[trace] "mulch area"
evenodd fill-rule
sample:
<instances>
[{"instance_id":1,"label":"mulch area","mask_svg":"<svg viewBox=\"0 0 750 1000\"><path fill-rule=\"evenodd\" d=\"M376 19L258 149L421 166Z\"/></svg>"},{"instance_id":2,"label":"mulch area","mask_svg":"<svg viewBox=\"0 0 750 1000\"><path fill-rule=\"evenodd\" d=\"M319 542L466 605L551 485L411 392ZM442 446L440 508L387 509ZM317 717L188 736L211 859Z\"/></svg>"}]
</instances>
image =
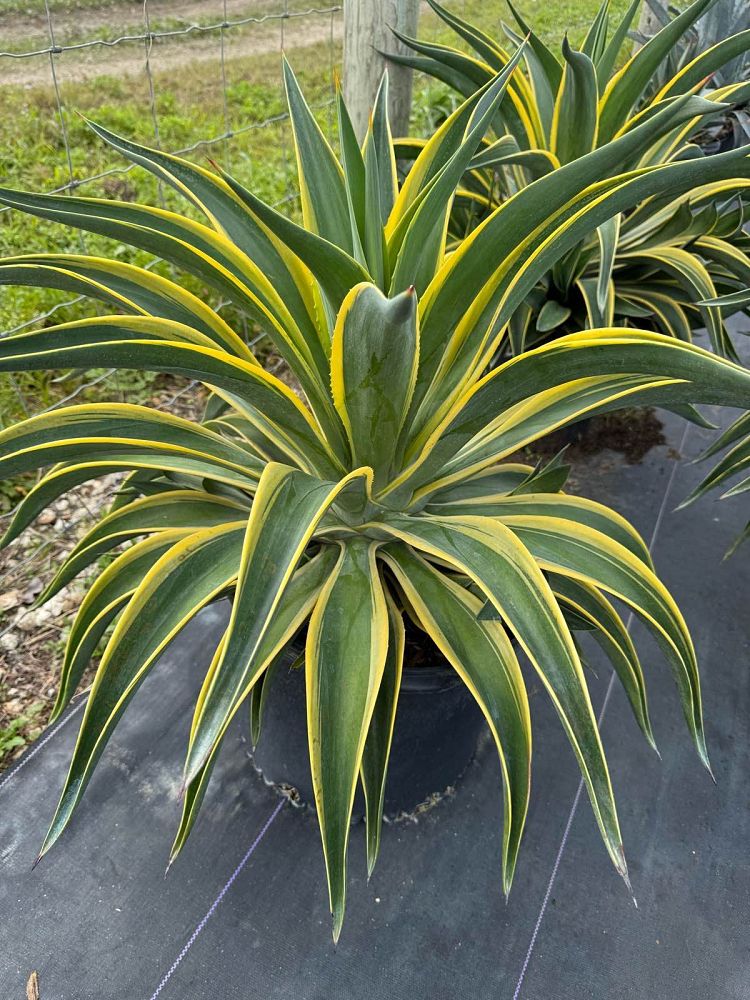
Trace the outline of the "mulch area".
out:
<instances>
[{"instance_id":1,"label":"mulch area","mask_svg":"<svg viewBox=\"0 0 750 1000\"><path fill-rule=\"evenodd\" d=\"M535 454L550 458L566 446L565 460L574 464L606 451L618 452L630 464L638 464L652 448L666 443L661 420L652 408L626 409L600 415L547 436L532 446Z\"/></svg>"}]
</instances>

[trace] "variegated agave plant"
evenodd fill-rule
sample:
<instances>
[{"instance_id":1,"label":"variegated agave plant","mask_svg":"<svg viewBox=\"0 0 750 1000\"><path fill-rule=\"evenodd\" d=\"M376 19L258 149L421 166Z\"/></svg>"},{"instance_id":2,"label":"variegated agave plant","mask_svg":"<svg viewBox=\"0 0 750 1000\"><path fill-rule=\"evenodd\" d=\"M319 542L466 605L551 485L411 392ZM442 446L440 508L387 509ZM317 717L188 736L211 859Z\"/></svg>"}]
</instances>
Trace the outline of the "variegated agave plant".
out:
<instances>
[{"instance_id":1,"label":"variegated agave plant","mask_svg":"<svg viewBox=\"0 0 750 1000\"><path fill-rule=\"evenodd\" d=\"M579 52L563 41L561 58L543 43L509 2L509 7L520 31L528 37L523 61L508 84L507 93L494 122L495 141L486 141L465 175L450 220L451 245L455 246L504 199L533 181L630 132L657 113L675 116L670 125L637 153L611 168L618 173L702 156L702 151L689 138L704 125L750 97L750 81L731 82L705 92L710 99L688 120L681 113L681 96L703 91L708 76L750 48L750 29L719 42L681 67L646 101L643 97L657 69L662 68L686 31L718 1L695 0L616 70L641 0L634 0L624 16L610 32L609 0L604 0ZM691 191L646 198L587 233L553 264L514 315L506 347L515 353L565 333L609 324L656 330L689 342L696 327L708 327L714 351L736 359L716 298L748 286L750 240L744 229L750 195L746 184L730 186L700 178ZM427 2L473 53L398 35L417 54L388 56L394 61L418 68L469 96L515 59L502 43L432 0ZM398 145L399 156L407 159L417 154L422 143L408 139ZM524 44L522 37L506 25L507 45L511 52Z\"/></svg>"},{"instance_id":2,"label":"variegated agave plant","mask_svg":"<svg viewBox=\"0 0 750 1000\"><path fill-rule=\"evenodd\" d=\"M426 145L399 191L382 87L363 149L357 145L345 108L339 99L341 160L333 154L286 66L287 91L298 159L303 225L278 214L230 177L95 129L118 150L180 192L206 216L203 224L159 208L103 200L0 192L7 205L96 232L158 254L236 304L266 331L301 387L301 398L259 365L244 341L208 306L173 281L116 260L78 256L27 256L0 262L0 280L75 289L113 305L118 312L0 340L0 371L97 366L158 370L201 380L221 403L202 425L137 405L76 405L24 421L0 434L0 476L51 467L16 510L6 541L14 537L55 497L89 478L124 469L130 473L110 512L80 541L45 592L50 595L107 551L125 547L97 576L73 621L55 714L66 706L98 641L111 630L91 691L67 779L43 851L56 842L69 820L114 727L164 646L209 602L231 594L233 611L197 700L184 771L184 808L172 854L176 856L194 824L217 752L234 715L293 636L306 627L306 676L310 758L336 937L344 915L349 820L357 781L365 788L369 868L377 856L387 762L402 669L405 609L431 637L476 697L497 744L505 788L502 878L506 892L511 884L527 810L531 749L528 700L510 633L528 656L552 699L578 759L608 853L624 877L626 869L609 775L571 625L590 629L609 653L647 740L653 741L639 660L611 597L638 611L662 643L675 676L688 727L702 760L707 762L696 659L685 621L654 571L644 542L622 517L602 505L564 494L559 468L535 470L508 460L513 452L554 428L625 404L658 402L682 410L700 402L750 407L750 372L692 346L648 332L605 329L569 336L484 374L519 303L547 269L588 230L639 200L750 176L750 162L737 153L614 176L673 125L674 108L654 114L609 145L529 185L495 212L451 256L445 253L445 230L454 190L496 112L512 66L470 99ZM679 99L683 120L693 120L700 98Z\"/></svg>"}]
</instances>

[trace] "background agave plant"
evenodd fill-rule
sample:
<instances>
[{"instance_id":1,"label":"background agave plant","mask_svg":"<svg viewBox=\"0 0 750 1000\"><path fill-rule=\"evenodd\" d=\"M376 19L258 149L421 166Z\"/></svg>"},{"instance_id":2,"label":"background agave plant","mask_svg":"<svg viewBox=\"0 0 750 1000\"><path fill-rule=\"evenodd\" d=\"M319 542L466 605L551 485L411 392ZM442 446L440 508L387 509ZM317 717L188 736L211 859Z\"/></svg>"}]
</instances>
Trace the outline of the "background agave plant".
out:
<instances>
[{"instance_id":1,"label":"background agave plant","mask_svg":"<svg viewBox=\"0 0 750 1000\"><path fill-rule=\"evenodd\" d=\"M103 139L183 194L205 223L158 208L123 202L0 191L3 203L155 252L236 304L268 332L299 386L299 395L259 365L246 344L210 307L173 281L116 260L66 255L16 257L0 262L1 280L81 290L120 312L12 336L0 342L0 371L99 366L155 370L197 378L215 393L202 425L139 406L112 403L72 406L23 421L0 434L0 475L49 469L14 512L6 543L67 488L107 472L128 472L114 504L59 568L41 600L104 554L125 545L91 585L72 626L55 714L64 709L95 646L109 632L44 853L64 831L117 721L167 643L209 602L231 595L232 613L197 700L185 762L183 811L171 857L176 856L193 826L223 738L235 714L294 635L306 629L305 667L310 758L336 938L343 921L349 820L357 781L365 788L369 869L377 857L386 768L402 670L405 611L426 631L478 700L496 741L504 782L503 887L511 885L527 809L531 752L528 700L510 633L530 659L554 703L579 763L607 850L623 877L626 870L610 778L571 627L586 627L608 651L646 738L652 741L642 669L612 598L636 610L660 641L675 676L689 732L707 764L696 659L685 621L653 569L644 541L622 517L600 504L561 493L564 477L557 465L535 470L508 460L519 447L568 422L627 404L657 402L687 413L695 402L750 407L750 374L730 361L653 333L612 328L576 334L513 359L485 375L515 309L544 273L588 230L645 198L679 194L700 183L743 184L750 175L750 163L741 152L614 174L676 126L706 111L702 99L687 95L635 125L616 140L531 183L487 218L453 254L446 254L446 225L455 189L495 115L515 62L457 110L423 149L399 191L383 85L362 150L357 146L344 105L339 98L340 161L321 134L288 66L285 74L298 160L303 224L281 216L229 177L96 129Z\"/></svg>"},{"instance_id":2,"label":"background agave plant","mask_svg":"<svg viewBox=\"0 0 750 1000\"><path fill-rule=\"evenodd\" d=\"M713 489L723 487L734 479L734 483L721 495L722 499L737 496L750 491L750 478L746 474L750 466L750 414L745 413L728 427L700 457L702 461L714 457L721 452L726 452L716 465L680 506L686 506ZM750 520L745 528L733 543L726 555L728 557L750 538ZM732 296L735 304L750 304L750 288Z\"/></svg>"},{"instance_id":3,"label":"background agave plant","mask_svg":"<svg viewBox=\"0 0 750 1000\"><path fill-rule=\"evenodd\" d=\"M750 29L750 11L743 0L720 0L710 8L684 34L654 75L647 91L647 96L657 93L663 85L697 56L728 37ZM747 52L742 52L714 72L710 83L719 86L750 77L750 59ZM679 9L660 0L645 0L645 4L659 26L664 26L681 13ZM639 44L645 44L650 36L639 31L630 33Z\"/></svg>"},{"instance_id":4,"label":"background agave plant","mask_svg":"<svg viewBox=\"0 0 750 1000\"><path fill-rule=\"evenodd\" d=\"M746 475L750 466L750 415L744 414L733 423L701 456L702 461L712 457L727 448L726 453L699 485L680 506L685 506L715 488L726 485L734 477L741 477L722 494L722 499L739 495L750 491L750 477ZM750 536L750 520L727 552L727 556L732 555Z\"/></svg>"},{"instance_id":5,"label":"background agave plant","mask_svg":"<svg viewBox=\"0 0 750 1000\"><path fill-rule=\"evenodd\" d=\"M707 77L750 50L750 30L737 33L694 55L646 98L654 74L668 63L685 32L716 5L717 0L698 0L669 22L618 69L640 0L634 0L622 20L610 31L609 0L604 1L578 52L563 39L561 58L541 41L509 2L516 26L529 39L494 121L495 142L486 141L466 173L451 218L451 239L456 246L497 204L537 178L609 143L658 111L678 113L671 127L626 163L616 164L616 171L677 162L703 154L690 138L704 125L750 97L750 81L731 81L709 91L713 102L687 122L678 114L680 95L702 91ZM553 265L514 316L507 347L516 353L561 333L612 324L652 329L689 341L696 327L708 327L714 351L735 357L719 306L707 306L704 301L747 287L749 238L743 229L749 197L747 187L698 182L694 190L675 197L649 198L592 230ZM424 71L468 96L507 65L524 40L507 24L505 45L431 0L431 7L473 51L470 55L458 49L397 36L416 51L414 56L393 55L388 58ZM399 155L408 159L416 154L421 143L409 140L399 144Z\"/></svg>"}]
</instances>

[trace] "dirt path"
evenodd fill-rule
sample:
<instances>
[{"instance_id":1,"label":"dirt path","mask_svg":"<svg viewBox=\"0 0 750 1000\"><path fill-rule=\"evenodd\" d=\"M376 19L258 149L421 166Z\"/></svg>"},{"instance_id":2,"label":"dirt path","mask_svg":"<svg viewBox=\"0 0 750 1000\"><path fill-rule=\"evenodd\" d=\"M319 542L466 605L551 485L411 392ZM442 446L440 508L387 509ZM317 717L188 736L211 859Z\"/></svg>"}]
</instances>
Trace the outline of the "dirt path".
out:
<instances>
[{"instance_id":1,"label":"dirt path","mask_svg":"<svg viewBox=\"0 0 750 1000\"><path fill-rule=\"evenodd\" d=\"M247 24L230 28L225 33L225 55L228 60L281 51L282 41L286 50L329 42L332 34L335 44L343 36L340 13L301 13L309 8L290 5L290 16L284 20L275 16L283 6L282 0L261 3L244 0L227 0L227 17L230 22L250 17L257 19ZM145 45L144 40L132 40L113 45L93 45L60 54L56 58L57 73L62 82L82 82L102 75L123 76L144 73ZM143 32L143 6L141 2L127 2L88 12L54 14L56 43L63 46L83 32L110 40ZM179 36L157 39L153 44L150 58L153 72L160 73L184 67L186 63L218 61L220 54L220 31L195 31ZM179 5L179 17L177 21L174 0L151 0L148 7L152 30L181 30L193 24L219 23L223 18L223 4L189 0ZM24 42L30 50L47 47L48 43L47 22L41 17L23 17L16 15L0 15L0 50ZM45 54L30 58L0 57L0 85L45 86L50 82L49 56ZM318 9L330 6L323 1Z\"/></svg>"}]
</instances>

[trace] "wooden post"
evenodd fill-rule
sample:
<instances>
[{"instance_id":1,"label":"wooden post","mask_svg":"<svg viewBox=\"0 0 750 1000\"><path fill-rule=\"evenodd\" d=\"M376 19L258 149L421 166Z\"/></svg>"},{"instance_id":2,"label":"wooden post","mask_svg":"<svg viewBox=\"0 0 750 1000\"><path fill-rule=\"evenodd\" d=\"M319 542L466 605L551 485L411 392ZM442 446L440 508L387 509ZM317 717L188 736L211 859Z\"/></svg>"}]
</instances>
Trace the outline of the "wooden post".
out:
<instances>
[{"instance_id":1,"label":"wooden post","mask_svg":"<svg viewBox=\"0 0 750 1000\"><path fill-rule=\"evenodd\" d=\"M643 0L638 25L638 33L644 36L649 37L658 32L663 26L661 21L654 11L647 0ZM636 51L642 46L636 42L632 48Z\"/></svg>"},{"instance_id":2,"label":"wooden post","mask_svg":"<svg viewBox=\"0 0 750 1000\"><path fill-rule=\"evenodd\" d=\"M391 126L394 136L403 136L407 134L411 106L412 70L388 63L379 52L400 52L409 51L392 35L391 26L410 36L416 36L419 0L344 0L344 35L343 84L344 96L358 138L362 140L366 132L370 113L383 71L388 67L389 79L389 107Z\"/></svg>"}]
</instances>

